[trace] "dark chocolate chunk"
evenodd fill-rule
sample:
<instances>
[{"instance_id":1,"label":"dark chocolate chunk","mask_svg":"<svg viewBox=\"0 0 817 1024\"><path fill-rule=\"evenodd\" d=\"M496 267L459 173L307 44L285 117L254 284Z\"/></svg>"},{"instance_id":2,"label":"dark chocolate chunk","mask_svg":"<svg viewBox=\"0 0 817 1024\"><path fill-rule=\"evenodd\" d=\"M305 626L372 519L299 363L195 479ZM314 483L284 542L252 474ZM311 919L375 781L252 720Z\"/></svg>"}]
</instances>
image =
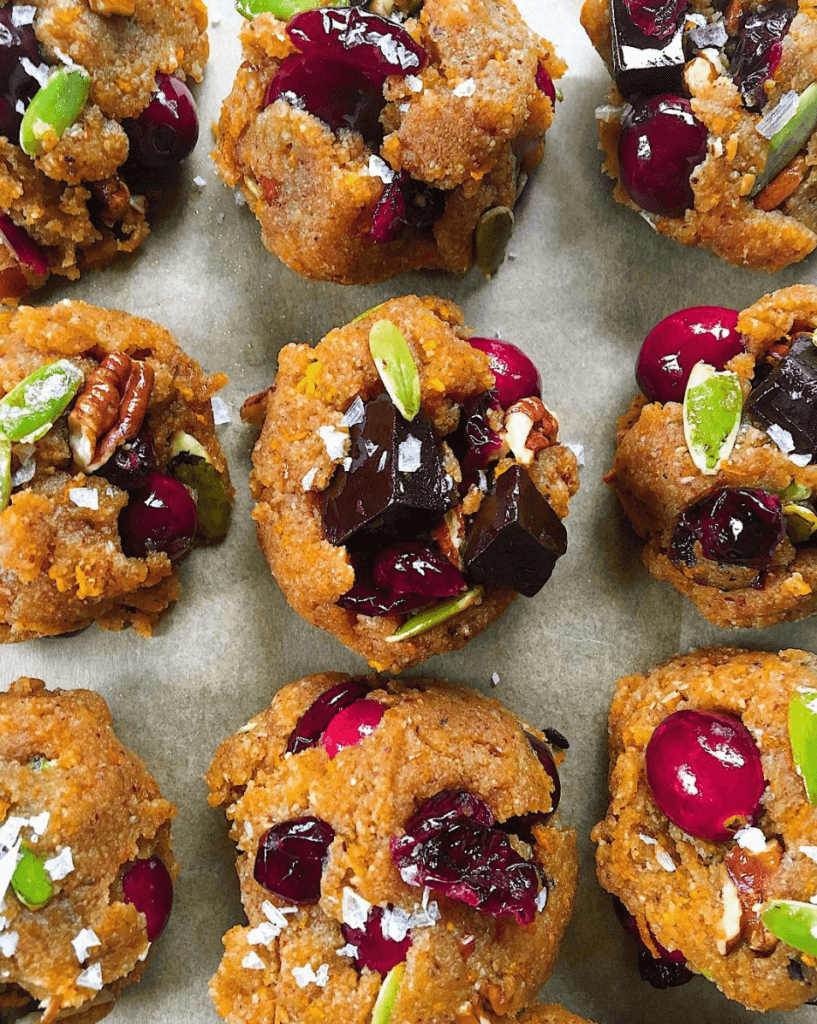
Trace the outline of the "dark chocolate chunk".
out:
<instances>
[{"instance_id":1,"label":"dark chocolate chunk","mask_svg":"<svg viewBox=\"0 0 817 1024\"><path fill-rule=\"evenodd\" d=\"M681 92L684 63L684 25L685 17L682 11L670 25L669 35L661 37L651 34L646 34L632 18L623 0L611 0L611 24L614 73L617 86L626 98L634 95L647 96Z\"/></svg>"},{"instance_id":2,"label":"dark chocolate chunk","mask_svg":"<svg viewBox=\"0 0 817 1024\"><path fill-rule=\"evenodd\" d=\"M788 455L817 459L817 349L811 334L800 334L795 339L788 353L764 380L752 392L748 401L749 415L769 433L775 443Z\"/></svg>"},{"instance_id":3,"label":"dark chocolate chunk","mask_svg":"<svg viewBox=\"0 0 817 1024\"><path fill-rule=\"evenodd\" d=\"M327 540L336 545L343 545L361 531L391 531L415 533L452 508L456 497L454 481L444 468L442 447L431 424L421 413L410 422L404 419L387 394L365 403L363 420L351 428L351 464L347 470L340 464L323 496L323 519Z\"/></svg>"},{"instance_id":4,"label":"dark chocolate chunk","mask_svg":"<svg viewBox=\"0 0 817 1024\"><path fill-rule=\"evenodd\" d=\"M534 596L548 580L558 559L567 550L567 535L562 522L536 487L527 471L517 464L497 478L494 492L485 498L469 529L464 559L467 575L476 582L504 584L529 597Z\"/></svg>"}]
</instances>

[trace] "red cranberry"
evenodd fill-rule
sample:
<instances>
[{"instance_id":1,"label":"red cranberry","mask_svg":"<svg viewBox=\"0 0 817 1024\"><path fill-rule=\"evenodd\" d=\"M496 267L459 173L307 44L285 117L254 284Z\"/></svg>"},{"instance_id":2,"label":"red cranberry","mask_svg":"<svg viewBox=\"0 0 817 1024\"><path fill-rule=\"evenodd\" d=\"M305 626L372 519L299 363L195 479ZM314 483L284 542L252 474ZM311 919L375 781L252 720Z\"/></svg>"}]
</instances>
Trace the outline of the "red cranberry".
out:
<instances>
[{"instance_id":1,"label":"red cranberry","mask_svg":"<svg viewBox=\"0 0 817 1024\"><path fill-rule=\"evenodd\" d=\"M689 375L696 362L703 361L722 371L728 361L745 350L744 338L737 330L738 311L715 306L700 306L680 310L665 318L652 329L643 342L636 365L636 382L649 400L665 403L670 401L683 402Z\"/></svg>"},{"instance_id":2,"label":"red cranberry","mask_svg":"<svg viewBox=\"0 0 817 1024\"><path fill-rule=\"evenodd\" d=\"M524 352L515 345L501 340L478 337L470 337L469 342L472 346L486 353L489 358L490 368L496 380L494 391L502 408L506 409L523 398L534 396L541 397L541 380L538 370Z\"/></svg>"},{"instance_id":3,"label":"red cranberry","mask_svg":"<svg viewBox=\"0 0 817 1024\"><path fill-rule=\"evenodd\" d=\"M500 406L491 391L471 400L463 407L459 427L450 442L460 462L463 479L460 487L461 493L466 493L476 474L487 468L493 456L502 445L500 437L491 427L488 418L488 413L492 410L499 410Z\"/></svg>"},{"instance_id":4,"label":"red cranberry","mask_svg":"<svg viewBox=\"0 0 817 1024\"><path fill-rule=\"evenodd\" d=\"M48 266L47 257L44 251L27 233L24 229L16 225L9 216L2 214L0 218L0 235L18 262L40 276L45 276L48 272ZM7 8L0 8L1 13Z\"/></svg>"},{"instance_id":5,"label":"red cranberry","mask_svg":"<svg viewBox=\"0 0 817 1024\"><path fill-rule=\"evenodd\" d=\"M424 606L428 601L420 597L402 597L393 595L390 591L377 587L371 579L364 578L356 581L352 588L337 601L338 606L360 615L372 617L383 617L395 614L406 614Z\"/></svg>"},{"instance_id":6,"label":"red cranberry","mask_svg":"<svg viewBox=\"0 0 817 1024\"><path fill-rule=\"evenodd\" d=\"M782 3L776 2L766 6L751 10L745 15L738 31L735 48L731 62L731 69L734 81L740 90L745 104L750 110L761 111L769 99L763 85L773 77L782 57L783 41L788 32L796 11Z\"/></svg>"},{"instance_id":7,"label":"red cranberry","mask_svg":"<svg viewBox=\"0 0 817 1024\"><path fill-rule=\"evenodd\" d=\"M195 502L183 485L166 474L153 471L148 476L143 486L131 492L129 504L123 508L119 517L119 531L123 550L128 557L145 557L150 553L162 551L173 561L179 558L191 547L197 528L197 514Z\"/></svg>"},{"instance_id":8,"label":"red cranberry","mask_svg":"<svg viewBox=\"0 0 817 1024\"><path fill-rule=\"evenodd\" d=\"M695 542L700 541L702 557L722 564L743 566L762 570L768 566L777 547L786 535L785 519L779 498L761 489L744 489L722 488L698 501L683 512L673 533L670 550L673 561L691 566L696 564Z\"/></svg>"},{"instance_id":9,"label":"red cranberry","mask_svg":"<svg viewBox=\"0 0 817 1024\"><path fill-rule=\"evenodd\" d=\"M649 982L654 988L663 990L685 984L693 978L693 973L686 965L686 960L682 952L668 950L659 943L650 929L650 937L660 956L656 958L643 941L635 918L618 899L614 899L615 912L620 922L638 944L638 969L642 980Z\"/></svg>"},{"instance_id":10,"label":"red cranberry","mask_svg":"<svg viewBox=\"0 0 817 1024\"><path fill-rule=\"evenodd\" d=\"M421 543L411 542L393 545L376 556L373 565L374 582L379 588L389 589L396 599L413 595L424 598L426 603L442 598L452 597L464 590L466 583L462 573L441 553Z\"/></svg>"},{"instance_id":11,"label":"red cranberry","mask_svg":"<svg viewBox=\"0 0 817 1024\"><path fill-rule=\"evenodd\" d=\"M656 214L675 216L694 206L694 196L690 182L691 173L706 157L708 132L704 124L694 116L689 99L668 94L664 94L646 100L637 107L630 122L622 130L619 145L620 180L633 200L645 210Z\"/></svg>"},{"instance_id":12,"label":"red cranberry","mask_svg":"<svg viewBox=\"0 0 817 1024\"><path fill-rule=\"evenodd\" d=\"M538 87L550 100L553 108L555 110L557 96L553 80L543 64L539 63L536 74L535 80Z\"/></svg>"},{"instance_id":13,"label":"red cranberry","mask_svg":"<svg viewBox=\"0 0 817 1024\"><path fill-rule=\"evenodd\" d=\"M156 454L152 435L146 425L143 425L137 436L116 449L113 455L97 472L120 490L130 491L143 486L151 472L156 469Z\"/></svg>"},{"instance_id":14,"label":"red cranberry","mask_svg":"<svg viewBox=\"0 0 817 1024\"><path fill-rule=\"evenodd\" d=\"M761 801L766 785L758 750L750 733L737 718L725 714L681 709L667 717L655 730L646 748L646 767L647 779L659 808L673 823L691 835L710 841L727 841L740 828L757 820L761 812Z\"/></svg>"},{"instance_id":15,"label":"red cranberry","mask_svg":"<svg viewBox=\"0 0 817 1024\"><path fill-rule=\"evenodd\" d=\"M400 172L385 188L373 211L371 234L374 244L386 244L402 237L409 228L428 233L443 211L445 204L444 193L410 177L407 172Z\"/></svg>"},{"instance_id":16,"label":"red cranberry","mask_svg":"<svg viewBox=\"0 0 817 1024\"><path fill-rule=\"evenodd\" d=\"M14 14L18 7L12 3L0 8L0 134L17 143L24 110L40 87L39 82L27 69L32 66L48 71L43 62L33 24L14 25Z\"/></svg>"},{"instance_id":17,"label":"red cranberry","mask_svg":"<svg viewBox=\"0 0 817 1024\"><path fill-rule=\"evenodd\" d=\"M344 8L326 8L306 11L296 15L289 22L286 30L292 41L302 52L348 64L362 72L381 76L417 74L427 62L425 51L404 29L394 22L375 14L352 7Z\"/></svg>"},{"instance_id":18,"label":"red cranberry","mask_svg":"<svg viewBox=\"0 0 817 1024\"><path fill-rule=\"evenodd\" d=\"M663 41L674 35L680 15L688 6L688 0L623 0L624 6L629 17L642 33L655 39Z\"/></svg>"},{"instance_id":19,"label":"red cranberry","mask_svg":"<svg viewBox=\"0 0 817 1024\"><path fill-rule=\"evenodd\" d=\"M369 692L365 684L352 679L329 689L314 701L299 720L288 741L287 752L294 754L317 745L331 721L342 710L358 701Z\"/></svg>"},{"instance_id":20,"label":"red cranberry","mask_svg":"<svg viewBox=\"0 0 817 1024\"><path fill-rule=\"evenodd\" d=\"M335 834L333 828L326 822L316 817L308 816L276 824L264 834L259 844L254 867L254 878L263 887L283 900L299 904L313 904L319 902L323 867Z\"/></svg>"},{"instance_id":21,"label":"red cranberry","mask_svg":"<svg viewBox=\"0 0 817 1024\"><path fill-rule=\"evenodd\" d=\"M154 855L148 858L136 860L127 870L122 879L124 902L131 904L146 917L147 936L150 942L155 941L163 931L171 911L173 899L173 884L169 873L164 863Z\"/></svg>"},{"instance_id":22,"label":"red cranberry","mask_svg":"<svg viewBox=\"0 0 817 1024\"><path fill-rule=\"evenodd\" d=\"M424 804L407 824L405 835L391 839L392 859L406 885L424 886L494 917L512 916L519 925L529 925L535 918L539 876L536 866L523 858L513 849L507 836L496 827L494 816L483 800L463 791L449 791L438 794Z\"/></svg>"},{"instance_id":23,"label":"red cranberry","mask_svg":"<svg viewBox=\"0 0 817 1024\"><path fill-rule=\"evenodd\" d=\"M362 699L339 711L330 722L322 738L322 743L330 759L334 759L340 751L346 748L356 746L375 731L385 712L384 706L376 701Z\"/></svg>"},{"instance_id":24,"label":"red cranberry","mask_svg":"<svg viewBox=\"0 0 817 1024\"><path fill-rule=\"evenodd\" d=\"M385 909L374 905L369 912L364 929L354 929L345 924L341 924L341 931L345 942L356 947L355 965L358 969L367 968L385 975L396 965L405 961L413 940L408 933L403 940L397 941L383 934L382 923ZM387 909L392 911L393 905L389 904Z\"/></svg>"},{"instance_id":25,"label":"red cranberry","mask_svg":"<svg viewBox=\"0 0 817 1024\"><path fill-rule=\"evenodd\" d=\"M280 65L267 91L264 102L264 108L281 98L297 109L305 110L322 121L334 132L344 129L357 131L368 141L379 144L383 136L383 129L379 119L385 102L382 92L382 83L345 64L313 54L291 54Z\"/></svg>"},{"instance_id":26,"label":"red cranberry","mask_svg":"<svg viewBox=\"0 0 817 1024\"><path fill-rule=\"evenodd\" d=\"M143 167L156 168L166 168L179 164L192 152L198 139L199 127L195 102L189 88L176 76L158 73L156 77L156 89L148 105L136 119L128 119L122 123L129 137L132 158Z\"/></svg>"}]
</instances>

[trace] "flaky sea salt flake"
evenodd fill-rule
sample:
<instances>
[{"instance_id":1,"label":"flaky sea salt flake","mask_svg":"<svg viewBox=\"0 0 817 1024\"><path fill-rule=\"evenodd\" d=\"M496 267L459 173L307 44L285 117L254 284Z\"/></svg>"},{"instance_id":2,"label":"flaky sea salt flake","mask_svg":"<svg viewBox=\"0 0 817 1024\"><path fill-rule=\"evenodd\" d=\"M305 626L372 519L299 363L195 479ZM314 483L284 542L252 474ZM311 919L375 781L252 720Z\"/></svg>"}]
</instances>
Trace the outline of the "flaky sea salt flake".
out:
<instances>
[{"instance_id":1,"label":"flaky sea salt flake","mask_svg":"<svg viewBox=\"0 0 817 1024\"><path fill-rule=\"evenodd\" d=\"M83 965L88 958L90 949L101 945L101 941L93 930L88 928L83 928L71 941L79 963Z\"/></svg>"},{"instance_id":2,"label":"flaky sea salt flake","mask_svg":"<svg viewBox=\"0 0 817 1024\"><path fill-rule=\"evenodd\" d=\"M90 966L77 977L76 982L77 986L94 990L99 992L103 987L103 981L101 964L97 963Z\"/></svg>"},{"instance_id":3,"label":"flaky sea salt flake","mask_svg":"<svg viewBox=\"0 0 817 1024\"><path fill-rule=\"evenodd\" d=\"M55 857L48 860L44 863L44 868L53 881L57 881L61 880L74 871L74 865L72 855L71 847L64 847Z\"/></svg>"},{"instance_id":4,"label":"flaky sea salt flake","mask_svg":"<svg viewBox=\"0 0 817 1024\"><path fill-rule=\"evenodd\" d=\"M98 510L99 506L99 492L94 488L90 488L82 487L80 488L69 488L68 493L70 501L78 507L94 510Z\"/></svg>"},{"instance_id":5,"label":"flaky sea salt flake","mask_svg":"<svg viewBox=\"0 0 817 1024\"><path fill-rule=\"evenodd\" d=\"M253 970L262 970L266 967L263 961L254 951L250 951L243 959L241 964L243 968Z\"/></svg>"},{"instance_id":6,"label":"flaky sea salt flake","mask_svg":"<svg viewBox=\"0 0 817 1024\"><path fill-rule=\"evenodd\" d=\"M476 81L472 78L468 78L455 87L452 92L455 97L460 98L465 98L473 96L476 90Z\"/></svg>"}]
</instances>

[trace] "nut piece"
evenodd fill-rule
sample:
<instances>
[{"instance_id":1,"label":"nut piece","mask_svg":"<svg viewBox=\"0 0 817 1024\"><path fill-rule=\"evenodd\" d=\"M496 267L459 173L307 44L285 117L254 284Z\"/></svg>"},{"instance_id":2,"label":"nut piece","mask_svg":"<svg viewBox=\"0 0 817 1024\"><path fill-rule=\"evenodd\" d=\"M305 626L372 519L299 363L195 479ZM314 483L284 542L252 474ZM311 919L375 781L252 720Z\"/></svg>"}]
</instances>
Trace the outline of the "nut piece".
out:
<instances>
[{"instance_id":1,"label":"nut piece","mask_svg":"<svg viewBox=\"0 0 817 1024\"><path fill-rule=\"evenodd\" d=\"M92 193L102 206L101 218L107 225L122 220L130 207L131 196L128 187L118 174L102 180L90 183L89 187Z\"/></svg>"},{"instance_id":2,"label":"nut piece","mask_svg":"<svg viewBox=\"0 0 817 1024\"><path fill-rule=\"evenodd\" d=\"M526 465L531 463L536 452L555 444L558 432L558 421L546 408L540 399L532 396L521 400L507 409L505 420L505 439L516 459Z\"/></svg>"},{"instance_id":3,"label":"nut piece","mask_svg":"<svg viewBox=\"0 0 817 1024\"><path fill-rule=\"evenodd\" d=\"M135 437L141 427L148 407L154 376L152 367L146 362L132 360L127 354L117 352L106 357L89 376L68 417L69 442L76 461L85 472L94 472L108 461L118 446Z\"/></svg>"}]
</instances>

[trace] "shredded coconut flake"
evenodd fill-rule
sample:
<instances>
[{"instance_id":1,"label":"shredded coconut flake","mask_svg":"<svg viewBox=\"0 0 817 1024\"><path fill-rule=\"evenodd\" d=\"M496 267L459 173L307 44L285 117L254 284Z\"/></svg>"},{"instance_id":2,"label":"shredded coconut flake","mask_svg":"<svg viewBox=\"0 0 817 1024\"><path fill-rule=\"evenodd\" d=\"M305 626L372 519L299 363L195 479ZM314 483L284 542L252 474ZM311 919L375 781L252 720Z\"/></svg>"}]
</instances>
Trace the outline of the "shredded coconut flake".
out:
<instances>
[{"instance_id":1,"label":"shredded coconut flake","mask_svg":"<svg viewBox=\"0 0 817 1024\"><path fill-rule=\"evenodd\" d=\"M76 982L77 986L83 987L97 991L101 990L103 986L102 969L100 964L97 963L90 966L77 977Z\"/></svg>"},{"instance_id":2,"label":"shredded coconut flake","mask_svg":"<svg viewBox=\"0 0 817 1024\"><path fill-rule=\"evenodd\" d=\"M0 955L6 958L12 957L16 951L20 935L16 932L5 932L0 935Z\"/></svg>"},{"instance_id":3,"label":"shredded coconut flake","mask_svg":"<svg viewBox=\"0 0 817 1024\"><path fill-rule=\"evenodd\" d=\"M459 98L466 98L474 95L476 88L476 82L472 77L462 82L453 89L453 95Z\"/></svg>"},{"instance_id":4,"label":"shredded coconut flake","mask_svg":"<svg viewBox=\"0 0 817 1024\"><path fill-rule=\"evenodd\" d=\"M211 398L211 403L215 426L227 424L232 422L230 411L228 406L220 396L216 395Z\"/></svg>"},{"instance_id":5,"label":"shredded coconut flake","mask_svg":"<svg viewBox=\"0 0 817 1024\"><path fill-rule=\"evenodd\" d=\"M735 840L740 848L748 850L753 853L759 854L765 851L767 845L767 841L765 835L759 828L753 827L746 827L738 831L735 835Z\"/></svg>"},{"instance_id":6,"label":"shredded coconut flake","mask_svg":"<svg viewBox=\"0 0 817 1024\"><path fill-rule=\"evenodd\" d=\"M410 435L406 440L400 443L398 447L398 471L408 473L416 472L421 467L421 461L422 443L420 439Z\"/></svg>"},{"instance_id":7,"label":"shredded coconut flake","mask_svg":"<svg viewBox=\"0 0 817 1024\"><path fill-rule=\"evenodd\" d=\"M72 855L71 847L64 847L54 858L47 860L44 864L45 870L54 881L58 881L63 879L74 870L74 865Z\"/></svg>"},{"instance_id":8,"label":"shredded coconut flake","mask_svg":"<svg viewBox=\"0 0 817 1024\"><path fill-rule=\"evenodd\" d=\"M329 969L329 964L321 964L316 973L309 963L301 967L292 968L292 975L299 988L303 988L312 983L319 987L325 987L328 981Z\"/></svg>"},{"instance_id":9,"label":"shredded coconut flake","mask_svg":"<svg viewBox=\"0 0 817 1024\"><path fill-rule=\"evenodd\" d=\"M88 957L90 949L101 945L101 941L92 929L82 929L72 940L72 944L79 963L84 964Z\"/></svg>"},{"instance_id":10,"label":"shredded coconut flake","mask_svg":"<svg viewBox=\"0 0 817 1024\"><path fill-rule=\"evenodd\" d=\"M799 99L798 93L793 90L783 95L776 105L763 116L756 125L756 130L763 138L770 139L794 117L798 109Z\"/></svg>"},{"instance_id":11,"label":"shredded coconut flake","mask_svg":"<svg viewBox=\"0 0 817 1024\"><path fill-rule=\"evenodd\" d=\"M96 510L99 508L99 496L98 491L94 488L83 488L69 488L68 492L70 501L78 507Z\"/></svg>"},{"instance_id":12,"label":"shredded coconut flake","mask_svg":"<svg viewBox=\"0 0 817 1024\"><path fill-rule=\"evenodd\" d=\"M254 951L250 951L242 960L242 967L246 969L255 970L262 970L266 967L263 961Z\"/></svg>"},{"instance_id":13,"label":"shredded coconut flake","mask_svg":"<svg viewBox=\"0 0 817 1024\"><path fill-rule=\"evenodd\" d=\"M345 455L350 435L332 426L321 426L317 431L324 443L327 452L331 460L339 460Z\"/></svg>"}]
</instances>

